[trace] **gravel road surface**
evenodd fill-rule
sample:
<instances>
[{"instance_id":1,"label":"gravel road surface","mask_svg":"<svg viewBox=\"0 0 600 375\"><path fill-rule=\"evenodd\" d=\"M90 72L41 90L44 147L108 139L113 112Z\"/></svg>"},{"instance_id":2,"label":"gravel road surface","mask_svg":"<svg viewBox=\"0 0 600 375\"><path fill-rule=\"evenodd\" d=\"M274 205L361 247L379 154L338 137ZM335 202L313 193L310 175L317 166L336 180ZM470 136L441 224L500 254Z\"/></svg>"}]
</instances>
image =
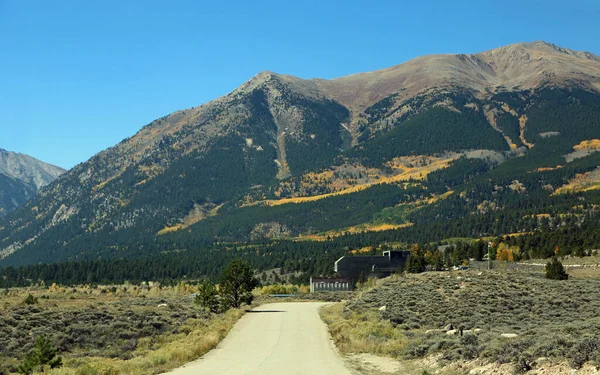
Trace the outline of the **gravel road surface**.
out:
<instances>
[{"instance_id":1,"label":"gravel road surface","mask_svg":"<svg viewBox=\"0 0 600 375\"><path fill-rule=\"evenodd\" d=\"M276 303L263 305L249 312L239 320L224 340L215 348L199 359L169 373L173 375L238 375L242 374L275 375L351 375L350 371L338 355L329 337L326 326L319 317L318 310L328 303L314 302L294 302L290 303Z\"/></svg>"}]
</instances>

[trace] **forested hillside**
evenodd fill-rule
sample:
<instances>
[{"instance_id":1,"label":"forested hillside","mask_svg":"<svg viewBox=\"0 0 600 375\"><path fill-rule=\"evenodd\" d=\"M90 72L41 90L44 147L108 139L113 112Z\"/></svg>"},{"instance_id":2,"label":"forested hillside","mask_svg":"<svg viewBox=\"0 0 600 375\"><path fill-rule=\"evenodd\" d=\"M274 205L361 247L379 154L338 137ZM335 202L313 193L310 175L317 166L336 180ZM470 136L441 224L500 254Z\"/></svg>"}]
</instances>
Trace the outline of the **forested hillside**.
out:
<instances>
[{"instance_id":1,"label":"forested hillside","mask_svg":"<svg viewBox=\"0 0 600 375\"><path fill-rule=\"evenodd\" d=\"M0 267L55 263L1 271L12 282L35 279L89 282L214 276L231 258L242 257L259 270L279 267L309 275L330 274L332 261L341 255L366 248L403 247L415 242L432 243L459 237L469 241L493 239L519 249L518 257L546 257L554 252L583 254L598 246L600 186L600 59L544 43L514 45L476 55L449 55L429 61L425 57L384 71L332 80L307 80L263 72L230 94L202 106L175 113L150 123L134 136L82 163L43 191L40 196L0 221ZM431 61L441 65L436 73L425 77L420 69L432 69ZM519 64L521 75L515 75L509 64ZM471 76L465 73L483 66L487 69ZM557 64L539 64L538 55Z\"/></svg>"},{"instance_id":2,"label":"forested hillside","mask_svg":"<svg viewBox=\"0 0 600 375\"><path fill-rule=\"evenodd\" d=\"M4 216L8 212L12 211L17 207L22 205L35 194L35 188L23 182L3 174L0 174L0 216Z\"/></svg>"}]
</instances>

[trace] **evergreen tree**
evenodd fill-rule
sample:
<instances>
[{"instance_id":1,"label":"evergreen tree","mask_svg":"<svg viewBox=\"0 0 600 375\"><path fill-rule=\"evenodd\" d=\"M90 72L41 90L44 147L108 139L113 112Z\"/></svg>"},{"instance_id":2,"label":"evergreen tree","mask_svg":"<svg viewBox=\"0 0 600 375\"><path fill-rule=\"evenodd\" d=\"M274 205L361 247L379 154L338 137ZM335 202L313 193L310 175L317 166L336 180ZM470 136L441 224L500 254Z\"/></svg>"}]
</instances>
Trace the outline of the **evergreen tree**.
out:
<instances>
[{"instance_id":1,"label":"evergreen tree","mask_svg":"<svg viewBox=\"0 0 600 375\"><path fill-rule=\"evenodd\" d=\"M438 271L442 271L444 268L444 263L443 256L439 250L435 250L437 251L434 254L434 263L433 265L435 270Z\"/></svg>"},{"instance_id":2,"label":"evergreen tree","mask_svg":"<svg viewBox=\"0 0 600 375\"><path fill-rule=\"evenodd\" d=\"M546 278L550 279L559 280L565 280L569 277L564 268L562 264L557 258L553 258L551 262L547 263L546 268Z\"/></svg>"},{"instance_id":3,"label":"evergreen tree","mask_svg":"<svg viewBox=\"0 0 600 375\"><path fill-rule=\"evenodd\" d=\"M53 369L62 366L62 358L57 355L57 351L50 341L43 335L37 337L35 347L26 356L23 362L19 367L19 372L22 374L30 374L39 369L43 372L45 366L49 366Z\"/></svg>"},{"instance_id":4,"label":"evergreen tree","mask_svg":"<svg viewBox=\"0 0 600 375\"><path fill-rule=\"evenodd\" d=\"M425 271L425 265L426 267L424 253L422 249L418 244L414 244L410 250L411 253L408 259L407 268L407 272L412 273L420 273Z\"/></svg>"},{"instance_id":5,"label":"evergreen tree","mask_svg":"<svg viewBox=\"0 0 600 375\"><path fill-rule=\"evenodd\" d=\"M198 292L195 298L195 303L206 309L207 309L211 312L215 313L219 312L219 301L217 297L218 293L215 285L211 281L207 279L203 279L199 284L198 288L199 288Z\"/></svg>"},{"instance_id":6,"label":"evergreen tree","mask_svg":"<svg viewBox=\"0 0 600 375\"><path fill-rule=\"evenodd\" d=\"M221 276L221 280L219 286L221 298L224 307L229 307L238 308L244 303L251 304L253 299L252 290L258 285L258 281L254 278L251 266L246 262L239 259L235 259L230 264L226 266Z\"/></svg>"}]
</instances>

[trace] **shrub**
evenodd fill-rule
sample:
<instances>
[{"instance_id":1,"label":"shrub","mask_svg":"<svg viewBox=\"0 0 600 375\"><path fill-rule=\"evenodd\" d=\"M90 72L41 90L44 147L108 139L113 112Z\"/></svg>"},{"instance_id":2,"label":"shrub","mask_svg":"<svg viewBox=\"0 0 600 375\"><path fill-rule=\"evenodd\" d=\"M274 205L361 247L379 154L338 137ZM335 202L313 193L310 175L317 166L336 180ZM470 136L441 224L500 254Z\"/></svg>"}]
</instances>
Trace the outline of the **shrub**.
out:
<instances>
[{"instance_id":1,"label":"shrub","mask_svg":"<svg viewBox=\"0 0 600 375\"><path fill-rule=\"evenodd\" d=\"M518 356L516 360L515 359L514 370L514 374L522 374L527 372L531 370L532 368L531 360L528 357L524 356Z\"/></svg>"},{"instance_id":2,"label":"shrub","mask_svg":"<svg viewBox=\"0 0 600 375\"><path fill-rule=\"evenodd\" d=\"M461 337L460 341L462 346L462 354L463 358L468 360L473 359L478 357L479 353L479 349L478 344L479 344L477 336L470 334L469 335L465 335Z\"/></svg>"},{"instance_id":3,"label":"shrub","mask_svg":"<svg viewBox=\"0 0 600 375\"><path fill-rule=\"evenodd\" d=\"M24 304L29 305L33 305L38 303L38 299L33 296L34 295L29 294L28 295L23 302Z\"/></svg>"},{"instance_id":4,"label":"shrub","mask_svg":"<svg viewBox=\"0 0 600 375\"><path fill-rule=\"evenodd\" d=\"M23 362L19 367L19 373L24 374L30 374L37 369L41 368L43 373L43 367L47 365L53 369L62 366L62 358L57 355L57 351L50 341L43 335L37 337L35 346L26 356Z\"/></svg>"},{"instance_id":5,"label":"shrub","mask_svg":"<svg viewBox=\"0 0 600 375\"><path fill-rule=\"evenodd\" d=\"M598 356L600 356L600 337L586 337L581 341L574 347L572 349L568 356L570 365L574 368L577 369L581 368L585 363L591 360L597 359Z\"/></svg>"},{"instance_id":6,"label":"shrub","mask_svg":"<svg viewBox=\"0 0 600 375\"><path fill-rule=\"evenodd\" d=\"M547 263L546 268L546 278L550 279L559 280L564 280L568 279L568 275L565 270L561 262L557 258L553 258L551 262Z\"/></svg>"},{"instance_id":7,"label":"shrub","mask_svg":"<svg viewBox=\"0 0 600 375\"><path fill-rule=\"evenodd\" d=\"M204 278L199 284L198 288L198 292L195 298L195 303L208 310L214 313L219 312L219 301L217 297L218 293L216 288L214 284L208 280Z\"/></svg>"}]
</instances>

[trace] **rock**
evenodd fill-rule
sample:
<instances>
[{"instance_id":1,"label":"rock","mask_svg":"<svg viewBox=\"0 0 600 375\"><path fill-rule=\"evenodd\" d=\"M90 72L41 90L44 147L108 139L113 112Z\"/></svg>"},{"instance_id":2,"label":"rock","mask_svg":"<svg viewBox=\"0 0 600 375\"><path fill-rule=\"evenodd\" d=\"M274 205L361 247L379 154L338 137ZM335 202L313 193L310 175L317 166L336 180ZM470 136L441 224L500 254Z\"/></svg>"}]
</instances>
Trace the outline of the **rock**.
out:
<instances>
[{"instance_id":1,"label":"rock","mask_svg":"<svg viewBox=\"0 0 600 375\"><path fill-rule=\"evenodd\" d=\"M426 334L435 333L441 333L445 331L441 329L430 329L425 331Z\"/></svg>"},{"instance_id":2,"label":"rock","mask_svg":"<svg viewBox=\"0 0 600 375\"><path fill-rule=\"evenodd\" d=\"M446 331L447 331L455 329L454 328L454 327L451 323L447 325L442 329Z\"/></svg>"},{"instance_id":3,"label":"rock","mask_svg":"<svg viewBox=\"0 0 600 375\"><path fill-rule=\"evenodd\" d=\"M483 274L483 272L480 272L476 275L478 276L482 276Z\"/></svg>"},{"instance_id":4,"label":"rock","mask_svg":"<svg viewBox=\"0 0 600 375\"><path fill-rule=\"evenodd\" d=\"M445 333L448 335L457 335L459 331L455 329L451 329L453 330L449 330Z\"/></svg>"},{"instance_id":5,"label":"rock","mask_svg":"<svg viewBox=\"0 0 600 375\"><path fill-rule=\"evenodd\" d=\"M169 305L165 303L160 303L162 304L158 304L157 307L166 307Z\"/></svg>"},{"instance_id":6,"label":"rock","mask_svg":"<svg viewBox=\"0 0 600 375\"><path fill-rule=\"evenodd\" d=\"M474 333L478 333L482 332L482 329L477 328L473 330Z\"/></svg>"},{"instance_id":7,"label":"rock","mask_svg":"<svg viewBox=\"0 0 600 375\"><path fill-rule=\"evenodd\" d=\"M386 311L386 306L384 306L386 305L382 306L377 310L382 311Z\"/></svg>"},{"instance_id":8,"label":"rock","mask_svg":"<svg viewBox=\"0 0 600 375\"><path fill-rule=\"evenodd\" d=\"M513 338L518 337L518 334L512 333L504 333L500 335L501 337L508 338Z\"/></svg>"}]
</instances>

